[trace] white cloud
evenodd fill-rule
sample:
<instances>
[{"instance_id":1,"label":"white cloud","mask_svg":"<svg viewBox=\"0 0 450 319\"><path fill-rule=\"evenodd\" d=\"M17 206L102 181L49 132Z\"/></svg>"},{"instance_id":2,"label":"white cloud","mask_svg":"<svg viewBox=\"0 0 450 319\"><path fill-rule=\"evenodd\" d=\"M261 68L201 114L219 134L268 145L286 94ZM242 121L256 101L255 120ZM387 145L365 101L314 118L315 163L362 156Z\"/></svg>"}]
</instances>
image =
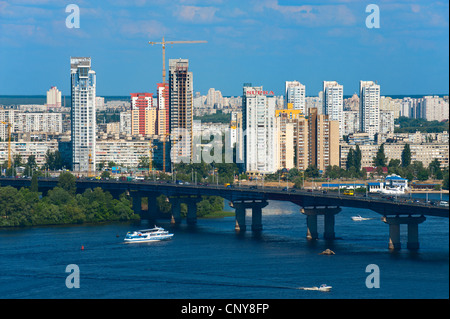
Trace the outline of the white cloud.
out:
<instances>
[{"instance_id":1,"label":"white cloud","mask_svg":"<svg viewBox=\"0 0 450 319\"><path fill-rule=\"evenodd\" d=\"M215 15L219 8L214 7L210 7L188 6L178 6L173 14L181 20L186 22L199 23L207 23L216 22L220 20Z\"/></svg>"}]
</instances>

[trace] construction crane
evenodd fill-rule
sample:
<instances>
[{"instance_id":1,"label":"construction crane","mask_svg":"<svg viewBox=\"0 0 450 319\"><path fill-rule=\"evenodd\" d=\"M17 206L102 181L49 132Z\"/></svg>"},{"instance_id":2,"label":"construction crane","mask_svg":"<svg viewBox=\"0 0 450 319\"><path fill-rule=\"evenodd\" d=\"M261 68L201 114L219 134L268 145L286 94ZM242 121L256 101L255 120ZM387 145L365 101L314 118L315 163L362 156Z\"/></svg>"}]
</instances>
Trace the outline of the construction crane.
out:
<instances>
[{"instance_id":1,"label":"construction crane","mask_svg":"<svg viewBox=\"0 0 450 319\"><path fill-rule=\"evenodd\" d=\"M165 59L165 52L166 44L184 44L203 43L207 43L207 41L200 40L198 41L165 41L164 36L162 39L162 42L157 42L149 41L149 44L153 45L156 44L161 44L162 46L162 57L163 67L162 76L163 82L161 83L165 83L166 76Z\"/></svg>"},{"instance_id":2,"label":"construction crane","mask_svg":"<svg viewBox=\"0 0 450 319\"><path fill-rule=\"evenodd\" d=\"M12 168L11 167L11 123L7 122L0 121L4 124L7 125L8 135L8 169Z\"/></svg>"},{"instance_id":3,"label":"construction crane","mask_svg":"<svg viewBox=\"0 0 450 319\"><path fill-rule=\"evenodd\" d=\"M162 76L162 83L164 84L166 80L165 56L165 52L166 44L185 44L202 43L206 43L208 42L203 40L193 41L165 41L164 37L163 37L161 42L157 42L149 41L149 44L153 45L156 44L161 44L162 46L162 61L163 65ZM166 154L165 150L166 138L168 134L164 134L163 145L163 171L165 174L166 168L165 170L166 162Z\"/></svg>"},{"instance_id":4,"label":"construction crane","mask_svg":"<svg viewBox=\"0 0 450 319\"><path fill-rule=\"evenodd\" d=\"M157 148L157 146L152 146L152 142L150 139L149 144L149 176L152 169L152 163L153 153L153 149Z\"/></svg>"}]
</instances>

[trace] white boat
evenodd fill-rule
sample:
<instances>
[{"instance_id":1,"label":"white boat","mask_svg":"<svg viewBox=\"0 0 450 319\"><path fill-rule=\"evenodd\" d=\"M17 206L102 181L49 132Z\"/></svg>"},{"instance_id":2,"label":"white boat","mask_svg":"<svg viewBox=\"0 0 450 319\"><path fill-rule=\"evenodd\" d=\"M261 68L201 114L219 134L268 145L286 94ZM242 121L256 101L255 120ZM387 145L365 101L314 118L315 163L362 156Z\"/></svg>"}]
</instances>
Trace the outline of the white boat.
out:
<instances>
[{"instance_id":1,"label":"white boat","mask_svg":"<svg viewBox=\"0 0 450 319\"><path fill-rule=\"evenodd\" d=\"M331 290L332 286L329 286L325 284L323 284L319 287L302 287L297 289L308 290L312 290L316 291L329 292Z\"/></svg>"},{"instance_id":2,"label":"white boat","mask_svg":"<svg viewBox=\"0 0 450 319\"><path fill-rule=\"evenodd\" d=\"M372 218L366 218L362 217L359 215L355 216L353 216L351 217L353 221L358 221L369 220Z\"/></svg>"},{"instance_id":3,"label":"white boat","mask_svg":"<svg viewBox=\"0 0 450 319\"><path fill-rule=\"evenodd\" d=\"M171 234L167 231L160 227L155 226L154 228L150 229L139 230L132 232L128 232L125 237L124 240L125 243L136 243L149 242L165 240L172 238L173 234Z\"/></svg>"},{"instance_id":4,"label":"white boat","mask_svg":"<svg viewBox=\"0 0 450 319\"><path fill-rule=\"evenodd\" d=\"M323 284L317 289L320 291L327 292L331 290L332 286L329 286L325 284Z\"/></svg>"}]
</instances>

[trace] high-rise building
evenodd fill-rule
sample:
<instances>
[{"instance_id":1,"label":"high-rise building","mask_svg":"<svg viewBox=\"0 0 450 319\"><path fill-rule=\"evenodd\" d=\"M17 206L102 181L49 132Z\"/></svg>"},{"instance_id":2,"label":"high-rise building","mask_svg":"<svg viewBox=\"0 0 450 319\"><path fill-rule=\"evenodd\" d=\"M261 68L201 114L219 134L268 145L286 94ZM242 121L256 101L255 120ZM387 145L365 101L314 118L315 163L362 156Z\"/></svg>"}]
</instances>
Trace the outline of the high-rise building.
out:
<instances>
[{"instance_id":1,"label":"high-rise building","mask_svg":"<svg viewBox=\"0 0 450 319\"><path fill-rule=\"evenodd\" d=\"M248 174L262 174L273 173L278 169L277 154L277 134L275 113L276 103L276 98L267 95L273 95L273 91L264 91L262 87L252 87L251 84L244 84L242 100L243 106L242 112L243 122L243 129L245 130L244 141L244 167Z\"/></svg>"},{"instance_id":2,"label":"high-rise building","mask_svg":"<svg viewBox=\"0 0 450 319\"><path fill-rule=\"evenodd\" d=\"M323 107L322 114L329 115L329 119L332 121L339 121L339 137L342 137L344 131L343 112L343 86L338 84L336 81L323 81Z\"/></svg>"},{"instance_id":3,"label":"high-rise building","mask_svg":"<svg viewBox=\"0 0 450 319\"><path fill-rule=\"evenodd\" d=\"M131 93L131 110L132 126L131 131L132 135L140 135L144 136L149 135L155 135L157 130L156 121L157 114L156 109L153 105L153 93Z\"/></svg>"},{"instance_id":4,"label":"high-rise building","mask_svg":"<svg viewBox=\"0 0 450 319\"><path fill-rule=\"evenodd\" d=\"M360 130L369 134L369 138L374 139L375 134L379 133L380 129L380 86L372 81L360 81L360 88L359 92L360 100Z\"/></svg>"},{"instance_id":5,"label":"high-rise building","mask_svg":"<svg viewBox=\"0 0 450 319\"><path fill-rule=\"evenodd\" d=\"M306 102L305 85L304 85L297 81L286 81L285 84L285 102L287 106L289 102L293 104L293 109L298 110L300 110L305 116L306 112Z\"/></svg>"},{"instance_id":6,"label":"high-rise building","mask_svg":"<svg viewBox=\"0 0 450 319\"><path fill-rule=\"evenodd\" d=\"M58 90L56 86L52 86L47 92L47 106L48 108L55 107L61 107L61 91Z\"/></svg>"},{"instance_id":7,"label":"high-rise building","mask_svg":"<svg viewBox=\"0 0 450 319\"><path fill-rule=\"evenodd\" d=\"M308 153L309 157L308 165L315 165L320 172L325 172L326 167L329 166L339 165L339 122L331 120L329 115L318 114L317 108L311 108L310 110L308 121L309 130L308 134L309 142L309 149Z\"/></svg>"},{"instance_id":8,"label":"high-rise building","mask_svg":"<svg viewBox=\"0 0 450 319\"><path fill-rule=\"evenodd\" d=\"M91 58L87 57L71 57L71 97L72 101L71 112L71 132L72 154L72 167L73 171L83 172L94 171L96 163L95 151L96 139L96 109L95 105L96 95L96 75L95 71L91 70Z\"/></svg>"},{"instance_id":9,"label":"high-rise building","mask_svg":"<svg viewBox=\"0 0 450 319\"><path fill-rule=\"evenodd\" d=\"M193 113L193 73L188 71L189 63L187 59L169 59L169 97L170 119L171 149L171 159L172 163L177 163L182 162L189 163L192 159L192 145Z\"/></svg>"},{"instance_id":10,"label":"high-rise building","mask_svg":"<svg viewBox=\"0 0 450 319\"><path fill-rule=\"evenodd\" d=\"M158 122L157 133L159 135L163 135L164 138L170 134L169 128L169 117L170 119L169 110L169 83L157 83L157 124Z\"/></svg>"}]
</instances>

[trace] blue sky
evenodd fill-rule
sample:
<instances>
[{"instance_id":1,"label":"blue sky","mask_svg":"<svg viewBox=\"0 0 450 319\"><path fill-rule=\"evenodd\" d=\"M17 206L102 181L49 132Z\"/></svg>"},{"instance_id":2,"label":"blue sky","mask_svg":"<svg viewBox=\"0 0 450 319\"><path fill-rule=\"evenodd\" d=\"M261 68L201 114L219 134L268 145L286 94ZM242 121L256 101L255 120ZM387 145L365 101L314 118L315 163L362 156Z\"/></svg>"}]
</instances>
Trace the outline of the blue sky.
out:
<instances>
[{"instance_id":1,"label":"blue sky","mask_svg":"<svg viewBox=\"0 0 450 319\"><path fill-rule=\"evenodd\" d=\"M57 86L65 94L70 94L70 56L90 56L97 75L97 95L127 95L131 92L156 92L156 84L162 80L162 47L149 45L147 41L160 41L163 36L168 40L207 40L207 44L188 44L167 46L166 64L169 58L188 58L194 77L194 90L206 94L210 86L220 90L226 95L241 95L243 82L250 82L282 95L285 80L297 80L305 84L307 95L317 95L324 80L335 80L344 85L344 95L350 95L358 91L359 80L376 80L381 87L382 95L448 93L449 81L449 1L411 0L384 1L336 0L325 1L275 0L116 0L107 1L0 0L0 95L30 94L43 95L52 86ZM67 15L65 8L72 2L80 7L80 29L68 29L65 24ZM380 29L367 28L365 22L368 15L365 10L369 3L378 4L380 11Z\"/></svg>"}]
</instances>

